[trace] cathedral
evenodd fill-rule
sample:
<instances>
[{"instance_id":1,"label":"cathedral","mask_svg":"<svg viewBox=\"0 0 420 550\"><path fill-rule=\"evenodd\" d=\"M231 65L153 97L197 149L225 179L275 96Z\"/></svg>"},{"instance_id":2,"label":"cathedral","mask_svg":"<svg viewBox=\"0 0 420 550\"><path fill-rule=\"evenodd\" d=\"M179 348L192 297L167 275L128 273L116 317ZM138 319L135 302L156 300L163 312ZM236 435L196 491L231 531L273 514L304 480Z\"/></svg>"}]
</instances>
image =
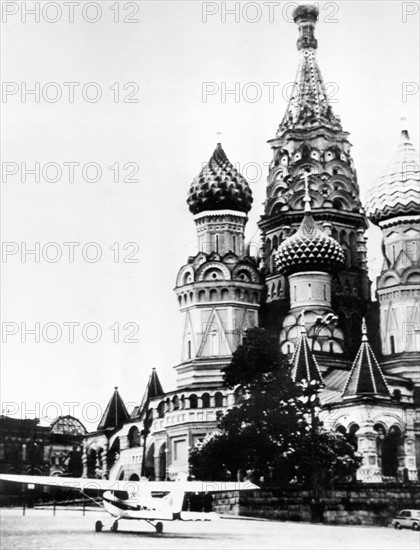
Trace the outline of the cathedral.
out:
<instances>
[{"instance_id":1,"label":"cathedral","mask_svg":"<svg viewBox=\"0 0 420 550\"><path fill-rule=\"evenodd\" d=\"M293 11L299 34L297 42L299 61L294 91L275 136L269 141L272 151L264 208L259 224L262 242L259 258L250 255L243 236L253 200L250 187L218 143L210 159L190 185L187 202L196 226L197 248L177 274L175 289L183 328L180 363L176 367L177 389L165 393L155 369L151 372L142 402L129 414L116 387L96 431L85 436L83 454L84 476L137 481L142 475L158 480L173 479L180 473L188 473L188 453L217 428L219 416L246 397L240 387L232 391L223 387L221 369L229 363L247 328L261 326L278 338L279 348L291 363L294 381L316 380L320 382L321 419L327 429L343 433L364 459L356 475L360 482L417 481L420 468L420 289L419 234L420 180L419 157L404 127L393 158L370 188L362 204L348 134L330 105L316 55L315 27L318 17L317 7L301 5ZM376 283L376 300L372 300L368 272L365 234L369 221L381 228L383 265Z\"/></svg>"}]
</instances>

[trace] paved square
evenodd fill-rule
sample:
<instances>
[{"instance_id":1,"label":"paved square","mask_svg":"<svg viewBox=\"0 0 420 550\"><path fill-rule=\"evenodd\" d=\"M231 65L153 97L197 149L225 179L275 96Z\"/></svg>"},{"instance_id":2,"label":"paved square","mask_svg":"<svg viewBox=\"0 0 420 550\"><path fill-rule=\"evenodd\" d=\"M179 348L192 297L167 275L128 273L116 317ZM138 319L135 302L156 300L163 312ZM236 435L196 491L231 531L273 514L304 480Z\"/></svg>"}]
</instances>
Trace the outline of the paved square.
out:
<instances>
[{"instance_id":1,"label":"paved square","mask_svg":"<svg viewBox=\"0 0 420 550\"><path fill-rule=\"evenodd\" d=\"M381 549L418 550L420 545L420 533L406 530L396 531L391 528L347 526L332 526L287 522L249 520L245 519L222 519L210 522L164 522L164 532L160 535L156 534L152 527L143 522L129 521L121 521L118 533L111 532L106 527L102 533L94 533L94 522L100 518L105 524L110 518L100 511L94 512L90 511L83 517L81 511L72 511L58 510L54 517L51 510L27 510L24 517L21 509L1 509L1 550L30 549L107 549L124 548L124 550L144 548L151 549L250 549L254 548L330 550L364 549L377 550Z\"/></svg>"}]
</instances>

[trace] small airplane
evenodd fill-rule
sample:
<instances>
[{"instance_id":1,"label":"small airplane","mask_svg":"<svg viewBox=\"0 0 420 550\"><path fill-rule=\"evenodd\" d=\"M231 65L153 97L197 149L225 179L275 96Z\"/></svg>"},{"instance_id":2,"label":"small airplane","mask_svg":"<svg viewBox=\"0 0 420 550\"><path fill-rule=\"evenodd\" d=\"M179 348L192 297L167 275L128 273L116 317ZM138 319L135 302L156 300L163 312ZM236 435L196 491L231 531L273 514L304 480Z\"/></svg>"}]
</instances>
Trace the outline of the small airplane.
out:
<instances>
[{"instance_id":1,"label":"small airplane","mask_svg":"<svg viewBox=\"0 0 420 550\"><path fill-rule=\"evenodd\" d=\"M112 532L118 531L118 523L121 519L132 520L142 520L153 526L158 534L163 532L163 521L186 520L190 518L196 520L209 520L218 518L216 513L201 513L181 512L185 493L208 493L244 490L255 490L260 488L251 482L197 481L189 481L179 478L175 481L150 481L146 479L139 481L127 480L123 481L99 479L22 475L0 474L0 480L28 484L51 486L75 489L101 507L114 518L110 523ZM102 492L102 506L86 494L85 490L94 490ZM95 531L100 532L105 525L99 519L95 524Z\"/></svg>"}]
</instances>

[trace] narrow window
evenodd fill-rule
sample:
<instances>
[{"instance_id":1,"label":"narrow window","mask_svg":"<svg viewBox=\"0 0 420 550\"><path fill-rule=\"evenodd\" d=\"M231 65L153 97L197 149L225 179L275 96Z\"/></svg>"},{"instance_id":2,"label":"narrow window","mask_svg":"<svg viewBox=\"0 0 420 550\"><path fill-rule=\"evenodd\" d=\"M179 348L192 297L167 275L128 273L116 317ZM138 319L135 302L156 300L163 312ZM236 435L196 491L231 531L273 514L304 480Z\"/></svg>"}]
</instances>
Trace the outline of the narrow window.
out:
<instances>
[{"instance_id":1,"label":"narrow window","mask_svg":"<svg viewBox=\"0 0 420 550\"><path fill-rule=\"evenodd\" d=\"M395 354L395 340L393 335L391 335L390 338L390 344L391 350L391 354Z\"/></svg>"},{"instance_id":2,"label":"narrow window","mask_svg":"<svg viewBox=\"0 0 420 550\"><path fill-rule=\"evenodd\" d=\"M220 251L219 250L219 235L216 235L216 252Z\"/></svg>"},{"instance_id":3,"label":"narrow window","mask_svg":"<svg viewBox=\"0 0 420 550\"><path fill-rule=\"evenodd\" d=\"M308 283L308 288L309 294L308 298L311 299L312 299L312 290L311 283Z\"/></svg>"},{"instance_id":4,"label":"narrow window","mask_svg":"<svg viewBox=\"0 0 420 550\"><path fill-rule=\"evenodd\" d=\"M395 245L392 245L392 252L393 262L395 262Z\"/></svg>"},{"instance_id":5,"label":"narrow window","mask_svg":"<svg viewBox=\"0 0 420 550\"><path fill-rule=\"evenodd\" d=\"M236 253L236 237L237 236L233 235L233 252Z\"/></svg>"},{"instance_id":6,"label":"narrow window","mask_svg":"<svg viewBox=\"0 0 420 550\"><path fill-rule=\"evenodd\" d=\"M326 285L323 285L323 290L324 300L327 300L327 294Z\"/></svg>"},{"instance_id":7,"label":"narrow window","mask_svg":"<svg viewBox=\"0 0 420 550\"><path fill-rule=\"evenodd\" d=\"M191 342L192 341L188 340L188 358L191 359Z\"/></svg>"},{"instance_id":8,"label":"narrow window","mask_svg":"<svg viewBox=\"0 0 420 550\"><path fill-rule=\"evenodd\" d=\"M297 299L296 285L294 285L294 301L298 300Z\"/></svg>"}]
</instances>

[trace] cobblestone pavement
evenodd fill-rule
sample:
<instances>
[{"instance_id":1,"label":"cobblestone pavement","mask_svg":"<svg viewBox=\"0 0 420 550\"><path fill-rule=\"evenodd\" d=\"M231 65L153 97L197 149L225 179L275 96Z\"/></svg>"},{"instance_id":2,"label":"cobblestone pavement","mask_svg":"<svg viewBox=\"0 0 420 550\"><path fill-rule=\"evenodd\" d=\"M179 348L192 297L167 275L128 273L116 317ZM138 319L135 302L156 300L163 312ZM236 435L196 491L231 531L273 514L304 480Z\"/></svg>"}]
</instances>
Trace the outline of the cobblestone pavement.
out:
<instances>
[{"instance_id":1,"label":"cobblestone pavement","mask_svg":"<svg viewBox=\"0 0 420 550\"><path fill-rule=\"evenodd\" d=\"M77 549L153 549L228 549L275 548L279 550L301 549L332 550L362 549L377 550L381 549L418 550L420 546L420 533L406 530L396 531L392 528L315 525L289 522L257 521L242 519L222 519L210 522L164 522L164 533L157 535L152 527L143 522L125 521L120 522L118 533L112 533L107 529L100 533L94 533L94 524L96 520L109 521L107 516L100 512L87 512L84 518L82 512L59 510L54 517L51 510L27 510L24 517L21 509L1 509L1 535L0 546L2 550L28 549L48 549L53 548L58 550Z\"/></svg>"}]
</instances>

